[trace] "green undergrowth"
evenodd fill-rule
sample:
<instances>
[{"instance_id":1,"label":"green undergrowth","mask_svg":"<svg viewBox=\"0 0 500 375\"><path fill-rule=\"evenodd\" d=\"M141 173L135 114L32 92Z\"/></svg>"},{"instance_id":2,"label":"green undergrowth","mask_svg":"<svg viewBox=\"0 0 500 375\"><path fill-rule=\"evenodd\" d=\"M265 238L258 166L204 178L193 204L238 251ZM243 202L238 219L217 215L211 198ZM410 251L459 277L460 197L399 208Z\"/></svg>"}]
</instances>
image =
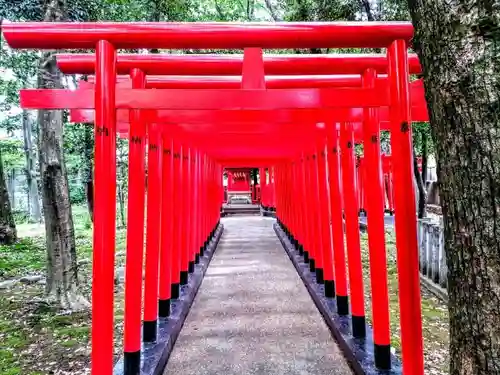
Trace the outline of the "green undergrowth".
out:
<instances>
[{"instance_id":1,"label":"green undergrowth","mask_svg":"<svg viewBox=\"0 0 500 375\"><path fill-rule=\"evenodd\" d=\"M0 365L0 375L41 375L62 373L81 374L88 373L90 358L90 328L91 320L90 311L69 314L46 302L43 284L30 284L17 283L14 287L0 290ZM21 224L19 242L10 246L0 246L0 281L28 274L44 274L46 258L44 224ZM80 287L84 295L90 299L92 259L92 226L86 206L73 206L72 211L74 221L77 258L81 264L79 271ZM123 309L123 286L119 284L116 288L115 299L115 348L118 356L121 352ZM116 251L123 253L125 249L126 237L124 229L117 229L116 238ZM123 265L124 256L117 256L116 261L117 266Z\"/></svg>"},{"instance_id":2,"label":"green undergrowth","mask_svg":"<svg viewBox=\"0 0 500 375\"><path fill-rule=\"evenodd\" d=\"M448 331L448 312L446 303L440 300L428 291L422 287L421 290L422 325L424 342L424 361L426 368L426 374L437 375L443 375L448 373L448 346L449 342ZM401 343L401 333L399 324L400 320L398 285L397 258L394 231L386 231L386 240L387 266L390 317L391 343L392 347L396 350L396 354L400 357ZM362 233L361 238L362 258L365 292L365 305L367 322L372 325L371 294L371 289L369 263L368 241L368 237L366 233Z\"/></svg>"},{"instance_id":3,"label":"green undergrowth","mask_svg":"<svg viewBox=\"0 0 500 375\"><path fill-rule=\"evenodd\" d=\"M45 249L45 240L39 237L34 237L32 238L22 238L12 245L6 245L0 246L0 278L6 279L25 274L33 273L42 271L45 267L46 256Z\"/></svg>"},{"instance_id":4,"label":"green undergrowth","mask_svg":"<svg viewBox=\"0 0 500 375\"><path fill-rule=\"evenodd\" d=\"M24 223L18 226L19 238L15 244L0 246L0 280L9 279L28 274L39 274L45 272L46 262L46 244L44 224L36 223L28 224ZM75 242L77 253L77 260L92 259L92 224L86 206L73 206L72 210L75 233ZM126 234L124 229L117 229L116 238L116 247L117 251L124 251L126 244Z\"/></svg>"}]
</instances>

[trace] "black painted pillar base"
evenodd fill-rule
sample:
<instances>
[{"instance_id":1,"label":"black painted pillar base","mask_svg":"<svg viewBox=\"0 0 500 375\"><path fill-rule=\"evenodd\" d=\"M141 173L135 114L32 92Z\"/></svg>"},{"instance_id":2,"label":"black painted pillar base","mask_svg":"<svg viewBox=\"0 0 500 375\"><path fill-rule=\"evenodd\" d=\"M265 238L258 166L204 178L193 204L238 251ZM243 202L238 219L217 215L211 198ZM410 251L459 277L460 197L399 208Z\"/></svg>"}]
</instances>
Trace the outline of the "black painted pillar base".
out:
<instances>
[{"instance_id":1,"label":"black painted pillar base","mask_svg":"<svg viewBox=\"0 0 500 375\"><path fill-rule=\"evenodd\" d=\"M153 320L155 321L144 321L143 324L143 342L152 342L156 341L157 337L157 320Z\"/></svg>"},{"instance_id":2,"label":"black painted pillar base","mask_svg":"<svg viewBox=\"0 0 500 375\"><path fill-rule=\"evenodd\" d=\"M174 299L178 299L180 295L180 287L179 283L173 283L171 286L171 298Z\"/></svg>"},{"instance_id":3,"label":"black painted pillar base","mask_svg":"<svg viewBox=\"0 0 500 375\"><path fill-rule=\"evenodd\" d=\"M333 280L326 280L324 281L325 293L325 297L332 298L336 297L335 296L335 281Z\"/></svg>"},{"instance_id":4,"label":"black painted pillar base","mask_svg":"<svg viewBox=\"0 0 500 375\"><path fill-rule=\"evenodd\" d=\"M323 289L317 282L316 274L309 271L309 266L303 263L296 250L286 238L284 232L278 226L273 225L277 235L289 257L304 283L315 304L321 313L337 342L353 369L353 373L358 375L371 374L402 374L402 369L400 361L390 353L390 346L377 346L372 342L373 331L370 326L366 324L364 316L352 317L349 313L349 298L345 295L336 295L336 303L330 298L335 297L337 284L332 280L327 280ZM387 356L389 352L390 365L387 364ZM338 312L334 311L335 305ZM326 297L328 293L331 297Z\"/></svg>"},{"instance_id":5,"label":"black painted pillar base","mask_svg":"<svg viewBox=\"0 0 500 375\"><path fill-rule=\"evenodd\" d=\"M316 280L318 284L323 284L324 282L324 278L323 269L321 268L316 268L315 273L316 271Z\"/></svg>"},{"instance_id":6,"label":"black painted pillar base","mask_svg":"<svg viewBox=\"0 0 500 375\"><path fill-rule=\"evenodd\" d=\"M310 260L308 251L304 250L304 263L307 263L305 264L309 263Z\"/></svg>"},{"instance_id":7,"label":"black painted pillar base","mask_svg":"<svg viewBox=\"0 0 500 375\"><path fill-rule=\"evenodd\" d=\"M158 302L158 306L159 310L158 309L159 317L160 317L164 318L170 316L170 311L171 303L170 299L161 300L161 298Z\"/></svg>"},{"instance_id":8,"label":"black painted pillar base","mask_svg":"<svg viewBox=\"0 0 500 375\"><path fill-rule=\"evenodd\" d=\"M391 352L390 350L391 346L389 345L380 345L374 344L374 348L375 366L378 368L383 370L387 370L391 368Z\"/></svg>"},{"instance_id":9,"label":"black painted pillar base","mask_svg":"<svg viewBox=\"0 0 500 375\"><path fill-rule=\"evenodd\" d=\"M131 352L124 352L124 375L140 375L141 354L140 349L139 351Z\"/></svg>"},{"instance_id":10,"label":"black painted pillar base","mask_svg":"<svg viewBox=\"0 0 500 375\"><path fill-rule=\"evenodd\" d=\"M196 253L198 254L195 254L195 264L199 264L200 260L200 254Z\"/></svg>"},{"instance_id":11,"label":"black painted pillar base","mask_svg":"<svg viewBox=\"0 0 500 375\"><path fill-rule=\"evenodd\" d=\"M190 261L189 263L188 270L189 273L193 273L195 269L195 263L194 261Z\"/></svg>"},{"instance_id":12,"label":"black painted pillar base","mask_svg":"<svg viewBox=\"0 0 500 375\"><path fill-rule=\"evenodd\" d=\"M363 316L356 316L352 315L352 331L353 337L358 338L365 338L366 336L366 330L365 317Z\"/></svg>"},{"instance_id":13,"label":"black painted pillar base","mask_svg":"<svg viewBox=\"0 0 500 375\"><path fill-rule=\"evenodd\" d=\"M181 271L180 276L180 285L186 285L188 282L188 271Z\"/></svg>"},{"instance_id":14,"label":"black painted pillar base","mask_svg":"<svg viewBox=\"0 0 500 375\"><path fill-rule=\"evenodd\" d=\"M337 305L337 313L342 316L348 315L349 313L349 305L348 296L343 296L337 295L336 299Z\"/></svg>"},{"instance_id":15,"label":"black painted pillar base","mask_svg":"<svg viewBox=\"0 0 500 375\"><path fill-rule=\"evenodd\" d=\"M315 261L314 259L310 259L309 262L309 266L310 272L315 272Z\"/></svg>"},{"instance_id":16,"label":"black painted pillar base","mask_svg":"<svg viewBox=\"0 0 500 375\"><path fill-rule=\"evenodd\" d=\"M204 256L205 248L205 244L202 246L200 246L200 254L199 252L200 257L203 257Z\"/></svg>"}]
</instances>

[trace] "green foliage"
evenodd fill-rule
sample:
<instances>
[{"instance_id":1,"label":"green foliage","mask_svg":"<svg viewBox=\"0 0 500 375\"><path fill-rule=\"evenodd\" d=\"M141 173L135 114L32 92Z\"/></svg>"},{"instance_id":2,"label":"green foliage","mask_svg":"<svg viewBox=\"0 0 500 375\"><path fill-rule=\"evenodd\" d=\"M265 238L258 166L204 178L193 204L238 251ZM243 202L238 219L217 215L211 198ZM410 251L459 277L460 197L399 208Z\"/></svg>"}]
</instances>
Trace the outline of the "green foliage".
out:
<instances>
[{"instance_id":1,"label":"green foliage","mask_svg":"<svg viewBox=\"0 0 500 375\"><path fill-rule=\"evenodd\" d=\"M356 19L356 13L359 9L359 4L357 2L342 0L332 0L328 1L316 0L287 0L284 5L286 10L285 20L290 21L324 21L343 20L347 21Z\"/></svg>"},{"instance_id":2,"label":"green foliage","mask_svg":"<svg viewBox=\"0 0 500 375\"><path fill-rule=\"evenodd\" d=\"M94 2L101 3L100 10L98 14L98 19L105 21L186 21L194 20L193 5L190 0L147 0L143 1L131 0L103 0Z\"/></svg>"},{"instance_id":3,"label":"green foliage","mask_svg":"<svg viewBox=\"0 0 500 375\"><path fill-rule=\"evenodd\" d=\"M86 198L85 189L82 183L77 183L70 181L69 184L70 196L70 200L71 204L82 204L86 202Z\"/></svg>"},{"instance_id":4,"label":"green foliage","mask_svg":"<svg viewBox=\"0 0 500 375\"><path fill-rule=\"evenodd\" d=\"M412 128L412 134L414 151L418 156L422 156L422 147L424 139L427 144L427 151L428 155L434 154L434 148L430 131L430 124L427 122L416 122L418 123L413 123Z\"/></svg>"},{"instance_id":5,"label":"green foliage","mask_svg":"<svg viewBox=\"0 0 500 375\"><path fill-rule=\"evenodd\" d=\"M36 237L31 238L23 238L13 245L8 245L0 246L0 278L6 278L36 271L42 271L45 267L45 244L43 239Z\"/></svg>"},{"instance_id":6,"label":"green foliage","mask_svg":"<svg viewBox=\"0 0 500 375\"><path fill-rule=\"evenodd\" d=\"M47 5L47 0L0 0L0 19L7 19L13 21L43 21L44 15L44 11ZM102 10L101 11L102 2L97 0L72 0L68 2L69 6L66 13L68 20L75 21L80 21L97 20Z\"/></svg>"},{"instance_id":7,"label":"green foliage","mask_svg":"<svg viewBox=\"0 0 500 375\"><path fill-rule=\"evenodd\" d=\"M0 146L2 153L2 157L4 165L6 172L13 169L20 169L24 168L25 164L24 159L24 152L23 145L22 141L15 139L5 139L0 142Z\"/></svg>"}]
</instances>

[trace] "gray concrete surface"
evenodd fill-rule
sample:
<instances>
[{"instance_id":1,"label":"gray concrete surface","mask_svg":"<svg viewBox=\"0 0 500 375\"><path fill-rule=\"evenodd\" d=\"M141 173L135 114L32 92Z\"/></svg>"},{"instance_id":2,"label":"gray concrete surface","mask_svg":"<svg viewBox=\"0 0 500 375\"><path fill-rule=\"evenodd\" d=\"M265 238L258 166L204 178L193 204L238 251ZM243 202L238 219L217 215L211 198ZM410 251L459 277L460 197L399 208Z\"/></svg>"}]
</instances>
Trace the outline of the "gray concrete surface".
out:
<instances>
[{"instance_id":1,"label":"gray concrete surface","mask_svg":"<svg viewBox=\"0 0 500 375\"><path fill-rule=\"evenodd\" d=\"M388 214L385 214L384 218L385 226L388 228L394 228L395 224L395 217ZM362 229L366 229L367 221L367 217L362 214L359 217L359 222L365 227Z\"/></svg>"},{"instance_id":2,"label":"gray concrete surface","mask_svg":"<svg viewBox=\"0 0 500 375\"><path fill-rule=\"evenodd\" d=\"M295 375L346 375L352 373L294 268L281 246L272 228L273 218L242 216L223 219L225 231L196 298L177 341L164 374L169 375L245 375L256 374L276 375L280 374Z\"/></svg>"}]
</instances>

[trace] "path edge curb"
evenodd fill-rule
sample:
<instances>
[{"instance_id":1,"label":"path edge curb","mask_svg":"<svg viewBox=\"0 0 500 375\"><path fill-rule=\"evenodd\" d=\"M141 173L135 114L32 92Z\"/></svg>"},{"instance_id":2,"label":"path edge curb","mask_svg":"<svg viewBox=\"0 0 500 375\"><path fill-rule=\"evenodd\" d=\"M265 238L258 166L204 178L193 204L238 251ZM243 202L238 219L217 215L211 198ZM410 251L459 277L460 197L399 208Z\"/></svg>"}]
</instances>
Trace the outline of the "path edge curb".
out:
<instances>
[{"instance_id":1,"label":"path edge curb","mask_svg":"<svg viewBox=\"0 0 500 375\"><path fill-rule=\"evenodd\" d=\"M180 297L172 302L170 318L158 318L158 340L154 343L143 343L141 353L141 368L140 375L162 375L165 369L177 339L200 287L207 269L217 249L225 227L219 222L213 236L199 263L195 265L195 271L190 274L190 278L188 284L181 286ZM124 375L123 358L123 354L114 366L113 375Z\"/></svg>"},{"instance_id":2,"label":"path edge curb","mask_svg":"<svg viewBox=\"0 0 500 375\"><path fill-rule=\"evenodd\" d=\"M336 313L336 303L334 298L326 298L324 295L324 286L320 284L316 283L314 274L308 271L307 265L302 261L298 252L289 240L283 230L278 223L274 223L273 228L285 251L300 277L338 345L342 353L353 371L357 375L402 375L402 369L401 363L395 355L391 355L391 370L380 370L375 367L375 362L372 337L373 337L373 329L368 325L366 325L366 339L357 339L352 336L351 331L351 315L341 316Z\"/></svg>"}]
</instances>

